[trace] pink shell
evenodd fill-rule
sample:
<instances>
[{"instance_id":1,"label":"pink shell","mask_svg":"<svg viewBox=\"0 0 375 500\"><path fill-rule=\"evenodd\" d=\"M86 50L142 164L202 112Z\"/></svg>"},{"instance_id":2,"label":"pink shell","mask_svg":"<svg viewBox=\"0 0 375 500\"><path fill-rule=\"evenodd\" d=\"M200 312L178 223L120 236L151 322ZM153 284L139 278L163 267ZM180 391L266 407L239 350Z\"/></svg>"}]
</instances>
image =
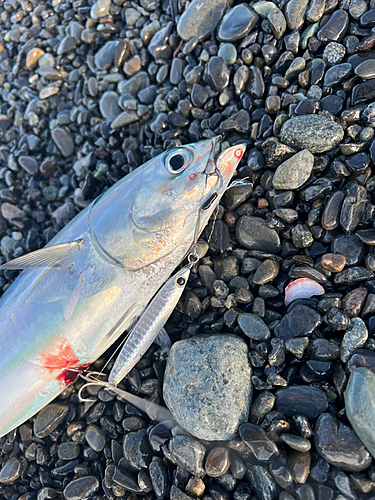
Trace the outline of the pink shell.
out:
<instances>
[{"instance_id":1,"label":"pink shell","mask_svg":"<svg viewBox=\"0 0 375 500\"><path fill-rule=\"evenodd\" d=\"M292 282L286 287L285 292L285 300L284 298L285 305L289 305L293 301L297 299L304 298L309 298L315 295L323 295L325 292L324 288L318 283L312 279L306 278L299 278Z\"/></svg>"}]
</instances>

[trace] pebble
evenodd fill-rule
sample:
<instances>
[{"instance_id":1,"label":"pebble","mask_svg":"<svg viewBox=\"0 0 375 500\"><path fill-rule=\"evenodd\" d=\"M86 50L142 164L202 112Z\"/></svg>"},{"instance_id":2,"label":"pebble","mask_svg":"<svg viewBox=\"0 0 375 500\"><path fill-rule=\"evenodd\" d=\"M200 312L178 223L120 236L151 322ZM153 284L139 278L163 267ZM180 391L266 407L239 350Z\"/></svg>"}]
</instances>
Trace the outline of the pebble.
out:
<instances>
[{"instance_id":1,"label":"pebble","mask_svg":"<svg viewBox=\"0 0 375 500\"><path fill-rule=\"evenodd\" d=\"M130 432L124 437L123 446L124 457L133 469L139 470L148 468L152 458L152 451L150 447L147 435L146 429L141 429L136 432Z\"/></svg>"},{"instance_id":2,"label":"pebble","mask_svg":"<svg viewBox=\"0 0 375 500\"><path fill-rule=\"evenodd\" d=\"M281 434L280 439L291 448L297 451L302 452L306 452L310 450L311 448L311 443L306 439L300 436L298 436L291 434Z\"/></svg>"},{"instance_id":3,"label":"pebble","mask_svg":"<svg viewBox=\"0 0 375 500\"><path fill-rule=\"evenodd\" d=\"M187 41L196 36L198 40L202 40L216 28L222 17L227 4L226 0L213 0L209 5L203 0L193 0L180 18L177 24L177 30L178 34L182 40Z\"/></svg>"},{"instance_id":4,"label":"pebble","mask_svg":"<svg viewBox=\"0 0 375 500\"><path fill-rule=\"evenodd\" d=\"M141 118L138 116L137 112L130 110L126 110L118 115L114 118L111 124L111 128L114 129L119 128L137 121Z\"/></svg>"},{"instance_id":5,"label":"pebble","mask_svg":"<svg viewBox=\"0 0 375 500\"><path fill-rule=\"evenodd\" d=\"M274 460L280 454L277 445L273 441L269 439L267 435L263 429L257 425L249 423L245 423L240 426L239 430L239 434L242 440L251 451L256 459L262 462L268 462Z\"/></svg>"},{"instance_id":6,"label":"pebble","mask_svg":"<svg viewBox=\"0 0 375 500\"><path fill-rule=\"evenodd\" d=\"M280 338L285 341L295 337L304 336L308 336L313 332L315 328L318 328L322 321L322 319L319 313L306 305L298 304L291 308L276 327L274 331L276 337Z\"/></svg>"},{"instance_id":7,"label":"pebble","mask_svg":"<svg viewBox=\"0 0 375 500\"><path fill-rule=\"evenodd\" d=\"M101 18L108 16L111 4L111 0L98 0L97 2L93 4L90 11L90 15L93 20L98 20Z\"/></svg>"},{"instance_id":8,"label":"pebble","mask_svg":"<svg viewBox=\"0 0 375 500\"><path fill-rule=\"evenodd\" d=\"M286 121L282 127L280 135L281 141L289 146L304 150L306 149L313 153L322 153L332 149L340 143L344 136L344 132L341 126L330 120L320 115L303 115L294 117Z\"/></svg>"},{"instance_id":9,"label":"pebble","mask_svg":"<svg viewBox=\"0 0 375 500\"><path fill-rule=\"evenodd\" d=\"M115 55L119 42L115 41L108 41L95 55L94 60L96 67L101 71L109 69L112 64L113 64Z\"/></svg>"},{"instance_id":10,"label":"pebble","mask_svg":"<svg viewBox=\"0 0 375 500\"><path fill-rule=\"evenodd\" d=\"M345 408L347 417L356 433L366 448L374 458L375 455L375 438L373 424L375 413L375 374L366 367L359 367L351 372L345 393Z\"/></svg>"},{"instance_id":11,"label":"pebble","mask_svg":"<svg viewBox=\"0 0 375 500\"><path fill-rule=\"evenodd\" d=\"M236 237L240 244L244 247L251 250L258 250L276 254L280 252L280 240L277 232L266 225L264 220L258 217L252 217L244 215L239 220L236 225Z\"/></svg>"},{"instance_id":12,"label":"pebble","mask_svg":"<svg viewBox=\"0 0 375 500\"><path fill-rule=\"evenodd\" d=\"M79 444L72 442L67 442L65 443L61 443L58 448L58 455L61 460L72 460L77 459L80 453L80 448Z\"/></svg>"},{"instance_id":13,"label":"pebble","mask_svg":"<svg viewBox=\"0 0 375 500\"><path fill-rule=\"evenodd\" d=\"M253 340L260 341L270 339L271 333L268 327L264 322L258 315L249 313L242 313L237 317L237 321L240 328L243 333Z\"/></svg>"},{"instance_id":14,"label":"pebble","mask_svg":"<svg viewBox=\"0 0 375 500\"><path fill-rule=\"evenodd\" d=\"M177 342L173 345L169 355L165 373L163 393L165 402L179 424L191 434L199 439L214 440L224 440L232 438L241 423L247 421L252 390L250 379L250 367L247 360L247 347L243 340L233 335L207 335ZM219 406L221 410L219 415L214 409Z\"/></svg>"},{"instance_id":15,"label":"pebble","mask_svg":"<svg viewBox=\"0 0 375 500\"><path fill-rule=\"evenodd\" d=\"M332 414L326 413L322 413L319 417L315 425L314 440L315 447L320 456L330 464L348 471L361 471L368 467L372 460L370 455L351 427L337 420Z\"/></svg>"},{"instance_id":16,"label":"pebble","mask_svg":"<svg viewBox=\"0 0 375 500\"><path fill-rule=\"evenodd\" d=\"M45 54L45 52L41 49L36 47L32 49L27 53L26 58L26 66L29 70L33 69L37 66L38 62Z\"/></svg>"},{"instance_id":17,"label":"pebble","mask_svg":"<svg viewBox=\"0 0 375 500\"><path fill-rule=\"evenodd\" d=\"M277 169L272 181L274 189L287 190L292 190L300 187L310 178L314 163L314 156L309 151L305 149L296 154L281 164Z\"/></svg>"},{"instance_id":18,"label":"pebble","mask_svg":"<svg viewBox=\"0 0 375 500\"><path fill-rule=\"evenodd\" d=\"M60 127L56 127L51 131L51 135L52 139L63 157L68 158L74 153L74 142L70 134L64 128Z\"/></svg>"},{"instance_id":19,"label":"pebble","mask_svg":"<svg viewBox=\"0 0 375 500\"><path fill-rule=\"evenodd\" d=\"M342 301L342 306L343 310L349 318L352 318L358 316L361 310L366 298L368 291L366 288L362 287L353 290L344 297Z\"/></svg>"},{"instance_id":20,"label":"pebble","mask_svg":"<svg viewBox=\"0 0 375 500\"><path fill-rule=\"evenodd\" d=\"M313 419L328 409L328 401L324 392L318 388L306 386L293 386L287 388L279 389L275 394L276 399L275 403L276 409L288 416L303 415L309 419Z\"/></svg>"},{"instance_id":21,"label":"pebble","mask_svg":"<svg viewBox=\"0 0 375 500\"><path fill-rule=\"evenodd\" d=\"M226 62L223 57L212 57L208 64L208 73L212 81L214 88L219 91L223 91L227 87L229 83L229 71Z\"/></svg>"},{"instance_id":22,"label":"pebble","mask_svg":"<svg viewBox=\"0 0 375 500\"><path fill-rule=\"evenodd\" d=\"M195 476L202 476L205 472L203 466L203 462L206 452L204 445L200 442L187 436L174 436L169 442L169 451L173 460L181 467Z\"/></svg>"},{"instance_id":23,"label":"pebble","mask_svg":"<svg viewBox=\"0 0 375 500\"><path fill-rule=\"evenodd\" d=\"M360 63L355 69L355 74L361 78L366 80L369 79L375 78L375 60L371 59L370 60Z\"/></svg>"},{"instance_id":24,"label":"pebble","mask_svg":"<svg viewBox=\"0 0 375 500\"><path fill-rule=\"evenodd\" d=\"M251 32L258 20L258 15L250 8L245 4L241 4L234 7L227 12L223 18L218 29L218 39L224 42L233 42L245 37Z\"/></svg>"},{"instance_id":25,"label":"pebble","mask_svg":"<svg viewBox=\"0 0 375 500\"><path fill-rule=\"evenodd\" d=\"M327 23L319 30L317 34L317 38L322 42L339 41L344 35L347 29L349 21L349 17L346 11L339 9L332 13L332 15Z\"/></svg>"},{"instance_id":26,"label":"pebble","mask_svg":"<svg viewBox=\"0 0 375 500\"><path fill-rule=\"evenodd\" d=\"M288 456L287 466L293 478L297 484L304 484L307 480L310 470L311 460L311 456L309 452L302 452L294 451Z\"/></svg>"},{"instance_id":27,"label":"pebble","mask_svg":"<svg viewBox=\"0 0 375 500\"><path fill-rule=\"evenodd\" d=\"M219 477L225 474L228 470L230 466L229 452L227 448L221 447L216 447L211 449L207 456L205 464L205 470L208 476L213 477Z\"/></svg>"},{"instance_id":28,"label":"pebble","mask_svg":"<svg viewBox=\"0 0 375 500\"><path fill-rule=\"evenodd\" d=\"M364 245L357 236L353 236L348 237L344 235L341 235L333 240L331 248L331 251L336 254L340 254L344 256L346 260L346 265L351 266L359 264L362 260L364 256Z\"/></svg>"},{"instance_id":29,"label":"pebble","mask_svg":"<svg viewBox=\"0 0 375 500\"><path fill-rule=\"evenodd\" d=\"M82 478L75 479L67 484L63 491L64 498L67 500L84 500L88 498L99 490L100 484L97 478L93 476L80 477Z\"/></svg>"},{"instance_id":30,"label":"pebble","mask_svg":"<svg viewBox=\"0 0 375 500\"><path fill-rule=\"evenodd\" d=\"M43 439L56 429L64 420L68 412L68 407L64 405L56 403L52 403L45 407L38 413L34 422L34 426L33 430L36 437Z\"/></svg>"},{"instance_id":31,"label":"pebble","mask_svg":"<svg viewBox=\"0 0 375 500\"><path fill-rule=\"evenodd\" d=\"M21 463L18 458L14 457L6 461L0 471L0 483L7 485L13 483L20 477L21 471Z\"/></svg>"},{"instance_id":32,"label":"pebble","mask_svg":"<svg viewBox=\"0 0 375 500\"><path fill-rule=\"evenodd\" d=\"M349 327L346 331L341 344L340 353L340 359L345 363L347 362L353 353L356 349L360 349L365 343L368 337L368 332L365 324L362 319L355 317L351 319Z\"/></svg>"},{"instance_id":33,"label":"pebble","mask_svg":"<svg viewBox=\"0 0 375 500\"><path fill-rule=\"evenodd\" d=\"M106 443L106 438L104 434L100 428L96 425L89 425L85 430L85 438L90 448L96 452L100 452L103 450Z\"/></svg>"},{"instance_id":34,"label":"pebble","mask_svg":"<svg viewBox=\"0 0 375 500\"><path fill-rule=\"evenodd\" d=\"M99 102L99 108L102 115L107 121L111 122L121 113L121 109L118 104L118 95L116 92L108 91L103 94Z\"/></svg>"},{"instance_id":35,"label":"pebble","mask_svg":"<svg viewBox=\"0 0 375 500\"><path fill-rule=\"evenodd\" d=\"M353 230L357 227L361 216L364 212L366 199L366 191L364 187L359 185L354 181L348 184L346 197L344 199L343 204L341 209L340 220L340 224L342 228L346 234L351 234Z\"/></svg>"},{"instance_id":36,"label":"pebble","mask_svg":"<svg viewBox=\"0 0 375 500\"><path fill-rule=\"evenodd\" d=\"M258 267L253 277L253 283L258 285L262 285L269 282L275 279L279 272L279 264L273 260L267 259L261 263Z\"/></svg>"},{"instance_id":37,"label":"pebble","mask_svg":"<svg viewBox=\"0 0 375 500\"><path fill-rule=\"evenodd\" d=\"M325 269L331 272L339 272L343 270L346 264L346 259L344 255L333 253L328 253L321 256L321 266Z\"/></svg>"},{"instance_id":38,"label":"pebble","mask_svg":"<svg viewBox=\"0 0 375 500\"><path fill-rule=\"evenodd\" d=\"M252 465L248 464L246 473L246 477L252 487L257 498L264 500L274 500L276 496L277 486L272 476L268 470L264 467L260 465Z\"/></svg>"},{"instance_id":39,"label":"pebble","mask_svg":"<svg viewBox=\"0 0 375 500\"><path fill-rule=\"evenodd\" d=\"M373 246L375 245L375 230L373 229L362 229L364 230L360 230L355 233L358 238L364 243L368 245Z\"/></svg>"}]
</instances>

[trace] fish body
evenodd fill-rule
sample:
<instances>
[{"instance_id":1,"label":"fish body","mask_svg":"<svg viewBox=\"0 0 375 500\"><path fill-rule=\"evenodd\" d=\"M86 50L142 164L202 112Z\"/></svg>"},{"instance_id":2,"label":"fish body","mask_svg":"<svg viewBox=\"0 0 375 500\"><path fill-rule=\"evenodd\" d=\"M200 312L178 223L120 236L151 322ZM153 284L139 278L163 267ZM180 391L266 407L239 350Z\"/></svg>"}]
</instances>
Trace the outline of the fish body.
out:
<instances>
[{"instance_id":1,"label":"fish body","mask_svg":"<svg viewBox=\"0 0 375 500\"><path fill-rule=\"evenodd\" d=\"M244 151L244 146L234 146L217 156L218 140L213 139L174 149L149 161L118 182L95 200L60 231L42 251L39 267L37 255L23 263L26 268L8 289L0 301L0 343L2 354L0 361L0 437L28 419L50 402L90 364L103 354L140 315L160 287L189 252L194 240L201 232L227 186ZM54 255L48 262L48 247L53 252L58 244L59 259ZM216 194L215 203L207 203ZM202 206L208 206L202 216Z\"/></svg>"}]
</instances>

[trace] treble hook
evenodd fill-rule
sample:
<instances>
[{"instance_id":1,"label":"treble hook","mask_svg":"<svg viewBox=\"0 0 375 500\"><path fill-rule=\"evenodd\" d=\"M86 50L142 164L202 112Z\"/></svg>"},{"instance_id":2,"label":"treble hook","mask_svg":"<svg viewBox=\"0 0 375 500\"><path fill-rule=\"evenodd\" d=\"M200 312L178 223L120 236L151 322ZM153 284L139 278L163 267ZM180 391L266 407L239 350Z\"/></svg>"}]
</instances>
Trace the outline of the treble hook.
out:
<instances>
[{"instance_id":1,"label":"treble hook","mask_svg":"<svg viewBox=\"0 0 375 500\"><path fill-rule=\"evenodd\" d=\"M80 402L95 402L95 399L84 398L82 395L83 390L89 386L99 386L110 389L116 387L111 384L105 381L100 379L100 377L105 376L102 372L95 372L91 371L93 372L89 372L85 375L81 373L80 375L87 383L80 388L78 392L78 397Z\"/></svg>"}]
</instances>

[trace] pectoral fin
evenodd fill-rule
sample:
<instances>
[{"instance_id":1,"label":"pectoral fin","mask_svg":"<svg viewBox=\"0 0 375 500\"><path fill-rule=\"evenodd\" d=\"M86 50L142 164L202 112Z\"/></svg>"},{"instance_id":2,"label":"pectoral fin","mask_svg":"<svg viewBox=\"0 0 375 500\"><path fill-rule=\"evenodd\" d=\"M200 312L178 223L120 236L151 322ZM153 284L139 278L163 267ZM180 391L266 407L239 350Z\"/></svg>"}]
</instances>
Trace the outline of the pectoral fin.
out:
<instances>
[{"instance_id":1,"label":"pectoral fin","mask_svg":"<svg viewBox=\"0 0 375 500\"><path fill-rule=\"evenodd\" d=\"M45 268L58 267L66 257L70 257L79 247L82 243L82 239L78 240L59 244L43 248L35 251L14 259L0 266L0 270L23 270L33 268Z\"/></svg>"}]
</instances>

